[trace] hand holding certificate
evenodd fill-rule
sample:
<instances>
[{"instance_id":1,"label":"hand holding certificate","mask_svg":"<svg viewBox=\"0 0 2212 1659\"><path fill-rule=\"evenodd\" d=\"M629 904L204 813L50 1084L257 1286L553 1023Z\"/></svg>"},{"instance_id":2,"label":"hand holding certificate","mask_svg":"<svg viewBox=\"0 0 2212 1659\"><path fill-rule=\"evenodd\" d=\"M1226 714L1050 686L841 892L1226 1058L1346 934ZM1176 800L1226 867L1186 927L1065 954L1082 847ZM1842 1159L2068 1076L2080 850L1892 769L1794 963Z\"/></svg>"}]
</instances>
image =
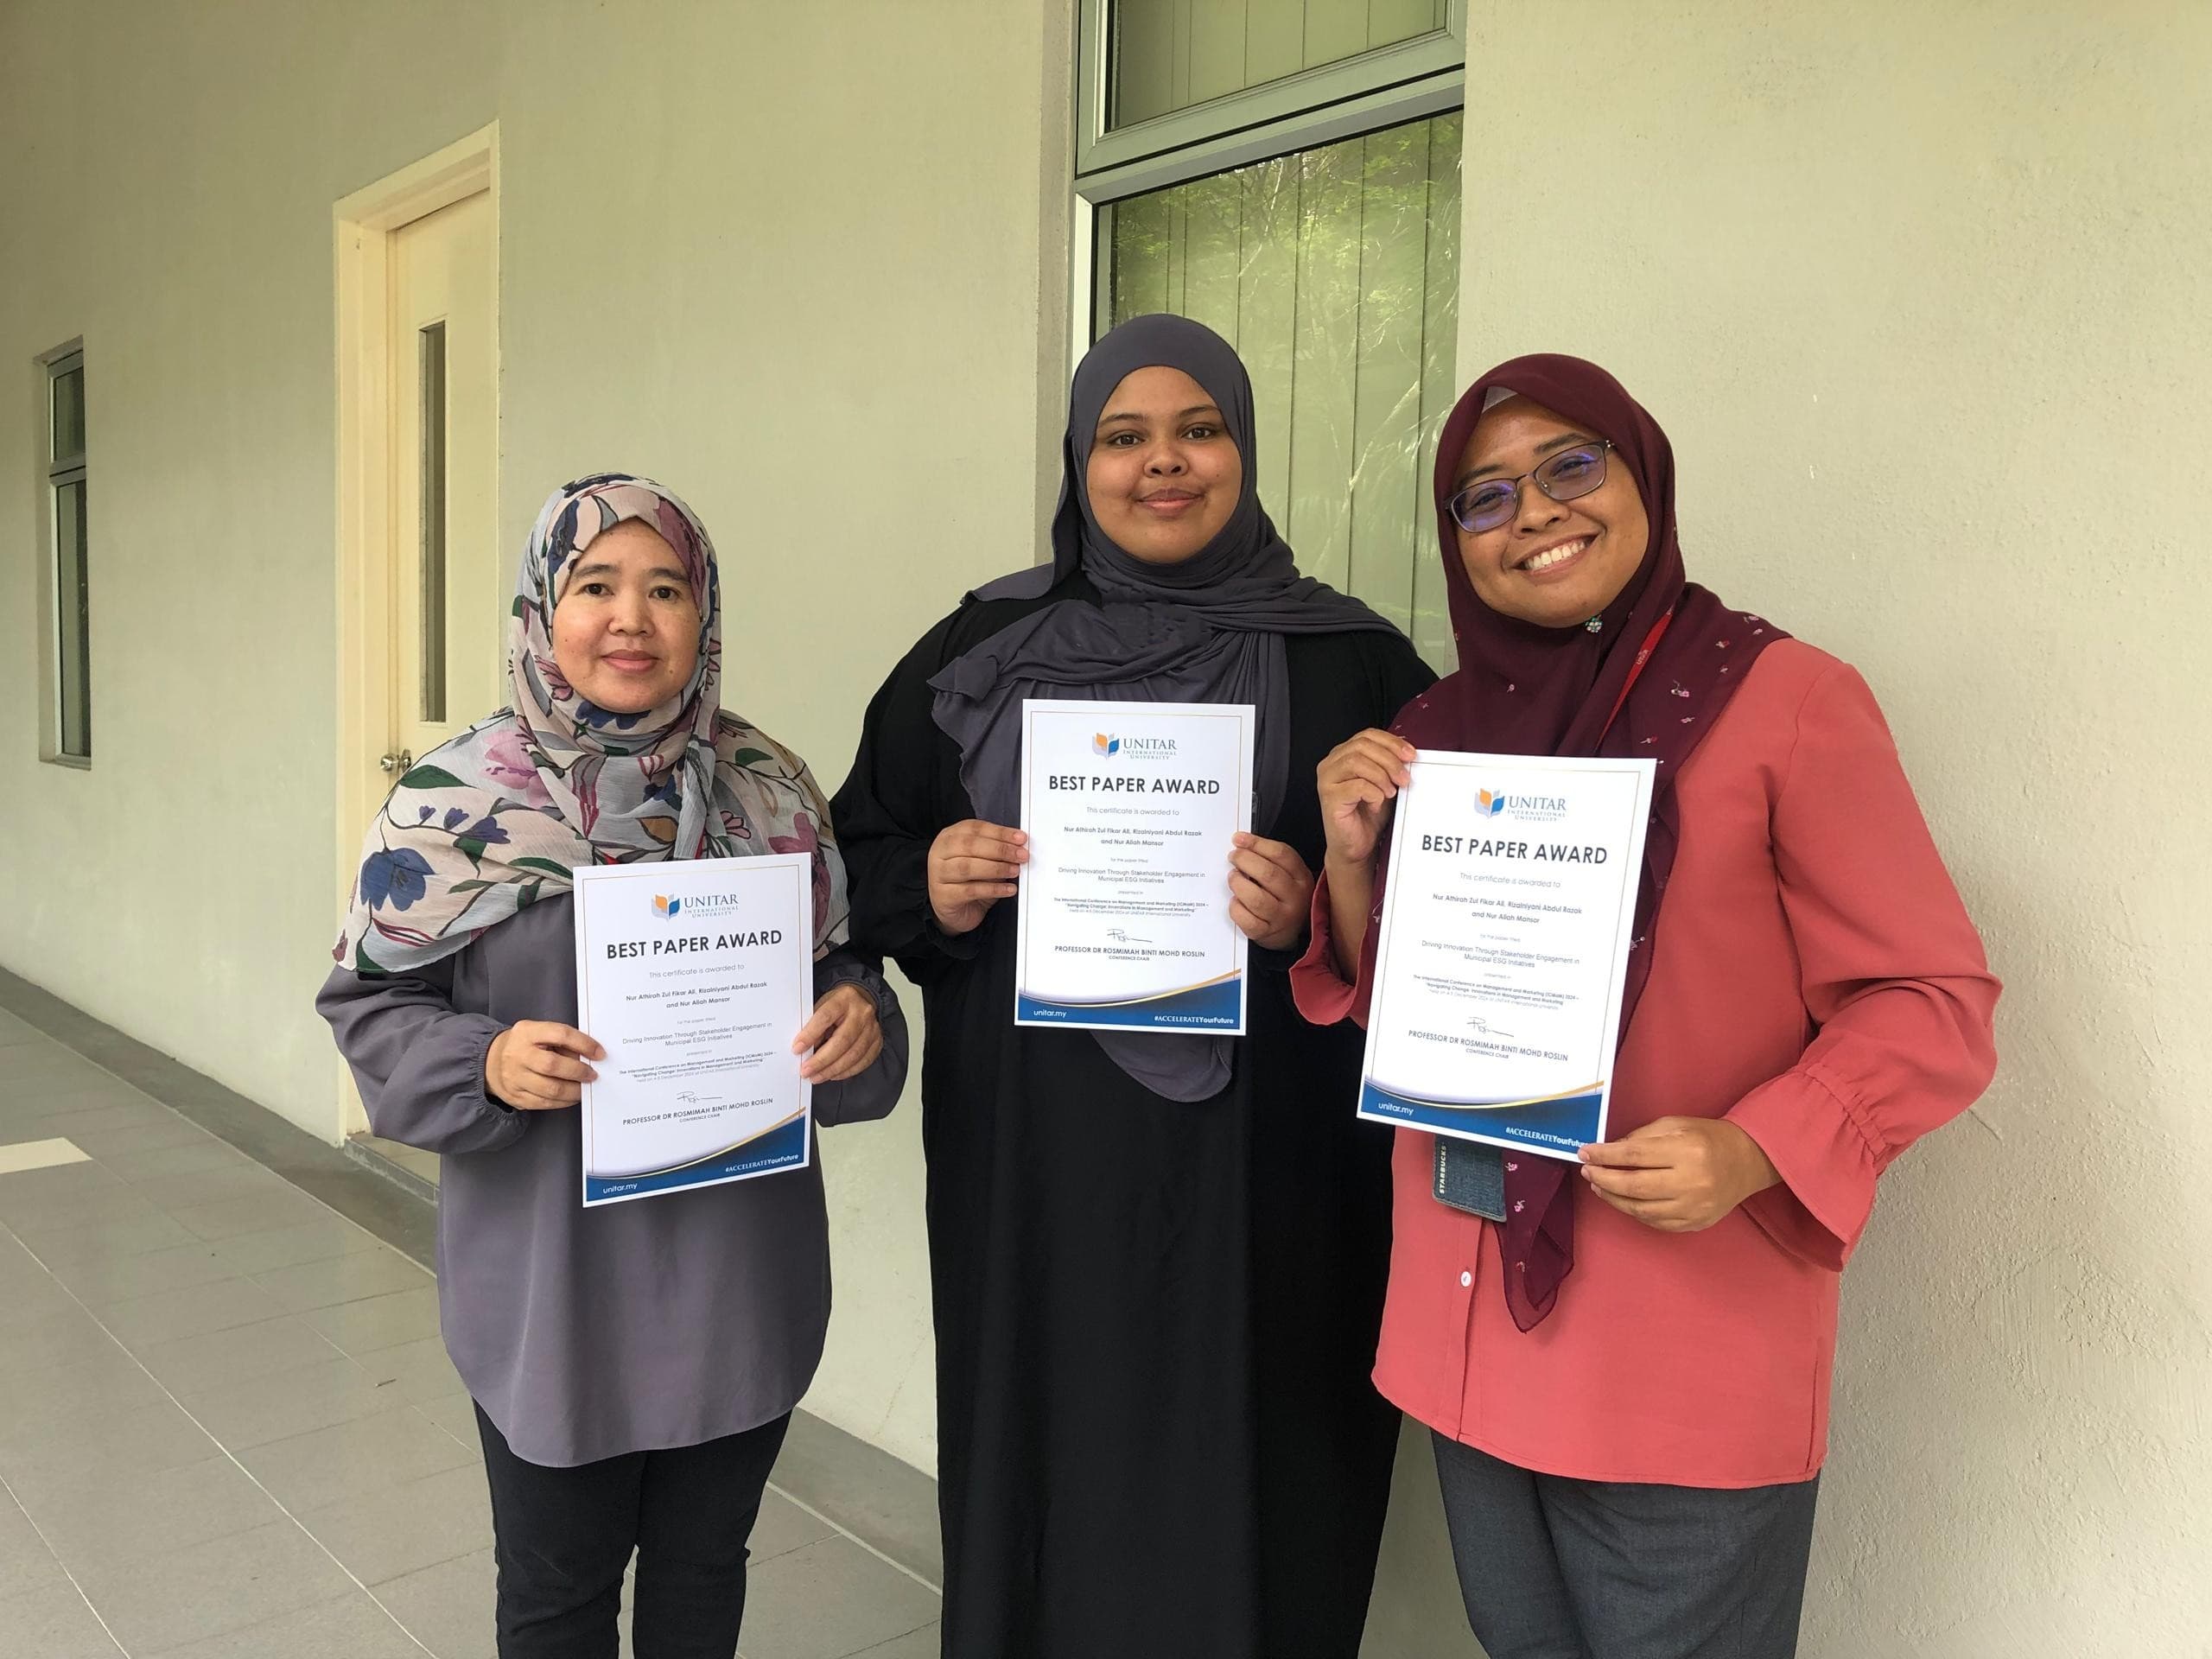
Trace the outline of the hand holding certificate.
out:
<instances>
[{"instance_id":1,"label":"hand holding certificate","mask_svg":"<svg viewBox=\"0 0 2212 1659\"><path fill-rule=\"evenodd\" d=\"M1228 863L1237 833L1250 829L1255 710L1249 705L1026 700L1023 706L1022 828L1027 837L1017 941L1016 1024L1242 1035L1245 1028L1246 937L1233 917Z\"/></svg>"},{"instance_id":2,"label":"hand holding certificate","mask_svg":"<svg viewBox=\"0 0 2212 1659\"><path fill-rule=\"evenodd\" d=\"M579 1023L606 1052L582 1091L583 1202L590 1206L804 1166L810 1161L811 1087L792 1040L808 1024L812 999L812 860L799 854L590 868L575 873Z\"/></svg>"},{"instance_id":3,"label":"hand holding certificate","mask_svg":"<svg viewBox=\"0 0 2212 1659\"><path fill-rule=\"evenodd\" d=\"M1382 912L1359 1116L1567 1160L1604 1136L1615 1047L1655 767L1652 761L1466 754L1425 749L1409 769L1413 781L1399 792Z\"/></svg>"}]
</instances>

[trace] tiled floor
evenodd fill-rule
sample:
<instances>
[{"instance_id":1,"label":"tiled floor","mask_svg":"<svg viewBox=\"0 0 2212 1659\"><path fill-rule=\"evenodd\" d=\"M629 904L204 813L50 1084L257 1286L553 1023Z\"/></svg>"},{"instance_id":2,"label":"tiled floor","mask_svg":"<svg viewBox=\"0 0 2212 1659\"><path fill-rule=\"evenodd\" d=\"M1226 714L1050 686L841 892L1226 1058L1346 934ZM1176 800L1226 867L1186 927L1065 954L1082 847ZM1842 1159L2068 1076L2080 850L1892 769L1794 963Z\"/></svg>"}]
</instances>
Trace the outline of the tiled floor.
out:
<instances>
[{"instance_id":1,"label":"tiled floor","mask_svg":"<svg viewBox=\"0 0 2212 1659\"><path fill-rule=\"evenodd\" d=\"M488 1659L493 1654L489 1521L469 1405L437 1338L435 1285L416 1264L306 1193L11 1014L0 1010L0 1655L51 1659ZM926 1659L937 1652L938 1597L925 1585L773 1490L758 1526L743 1653L750 1659Z\"/></svg>"}]
</instances>

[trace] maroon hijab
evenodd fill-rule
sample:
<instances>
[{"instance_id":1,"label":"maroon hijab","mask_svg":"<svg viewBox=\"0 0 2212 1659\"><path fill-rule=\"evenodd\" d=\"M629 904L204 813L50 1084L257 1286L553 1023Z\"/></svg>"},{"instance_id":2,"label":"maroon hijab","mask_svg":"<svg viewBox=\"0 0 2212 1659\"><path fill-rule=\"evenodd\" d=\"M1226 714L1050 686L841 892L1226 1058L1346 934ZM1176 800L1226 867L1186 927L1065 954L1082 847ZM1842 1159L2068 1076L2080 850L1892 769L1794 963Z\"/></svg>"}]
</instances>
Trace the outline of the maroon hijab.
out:
<instances>
[{"instance_id":1,"label":"maroon hijab","mask_svg":"<svg viewBox=\"0 0 2212 1659\"><path fill-rule=\"evenodd\" d=\"M1459 669L1401 711L1392 729L1420 747L1540 755L1649 757L1658 762L1621 1014L1624 1036L1649 976L1653 936L1680 837L1673 780L1766 645L1786 636L1760 618L1727 609L1711 592L1687 582L1676 533L1674 461L1669 440L1653 418L1605 371L1578 358L1544 353L1510 360L1479 378L1458 403L1442 431L1433 487ZM1459 555L1458 527L1447 510L1463 449L1486 407L1516 393L1615 446L1607 462L1625 466L1639 490L1650 526L1650 542L1642 565L1591 626L1548 628L1497 613L1478 599ZM1506 1219L1502 1227L1507 1301L1517 1325L1526 1332L1548 1314L1572 1264L1575 1166L1561 1160L1505 1153ZM1371 986L1382 893L1380 879L1362 963L1361 983Z\"/></svg>"}]
</instances>

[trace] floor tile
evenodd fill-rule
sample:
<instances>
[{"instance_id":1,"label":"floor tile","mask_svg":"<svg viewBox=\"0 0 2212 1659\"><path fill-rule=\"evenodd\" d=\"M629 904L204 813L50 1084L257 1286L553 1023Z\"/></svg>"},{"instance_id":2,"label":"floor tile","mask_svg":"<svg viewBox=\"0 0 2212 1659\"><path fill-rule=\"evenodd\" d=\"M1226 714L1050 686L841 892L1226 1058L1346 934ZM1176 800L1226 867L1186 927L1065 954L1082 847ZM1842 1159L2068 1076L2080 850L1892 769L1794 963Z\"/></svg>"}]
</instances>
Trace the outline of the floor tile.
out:
<instances>
[{"instance_id":1,"label":"floor tile","mask_svg":"<svg viewBox=\"0 0 2212 1659\"><path fill-rule=\"evenodd\" d=\"M289 1310L252 1280L231 1277L97 1306L94 1313L111 1332L134 1350L181 1338L260 1322L283 1316Z\"/></svg>"},{"instance_id":2,"label":"floor tile","mask_svg":"<svg viewBox=\"0 0 2212 1659\"><path fill-rule=\"evenodd\" d=\"M256 1625L158 1651L158 1659L425 1659L424 1651L369 1594L351 1589L345 1596L282 1615Z\"/></svg>"},{"instance_id":3,"label":"floor tile","mask_svg":"<svg viewBox=\"0 0 2212 1659\"><path fill-rule=\"evenodd\" d=\"M284 1192L228 1198L173 1211L176 1218L199 1237L214 1239L276 1230L329 1217L332 1212L325 1205L288 1185Z\"/></svg>"},{"instance_id":4,"label":"floor tile","mask_svg":"<svg viewBox=\"0 0 2212 1659\"><path fill-rule=\"evenodd\" d=\"M16 1377L95 1362L115 1351L118 1345L83 1308L73 1306L55 1307L12 1324L0 1344L0 1379L10 1379L0 1391L12 1396Z\"/></svg>"},{"instance_id":5,"label":"floor tile","mask_svg":"<svg viewBox=\"0 0 2212 1659\"><path fill-rule=\"evenodd\" d=\"M10 1433L0 1450L0 1467L18 1502L43 1521L47 1503L73 1502L76 1494L208 1459L219 1452L218 1444L181 1408L166 1399L121 1411L77 1414L58 1420L49 1417L22 1426L23 1433Z\"/></svg>"},{"instance_id":6,"label":"floor tile","mask_svg":"<svg viewBox=\"0 0 2212 1659\"><path fill-rule=\"evenodd\" d=\"M152 1133L179 1126L196 1138L203 1132L175 1113L140 1096L120 1103L105 1104L92 1109L67 1114L67 1134L96 1158L100 1154L90 1137L127 1133Z\"/></svg>"},{"instance_id":7,"label":"floor tile","mask_svg":"<svg viewBox=\"0 0 2212 1659\"><path fill-rule=\"evenodd\" d=\"M35 1250L43 1238L88 1228L162 1214L135 1189L111 1176L96 1163L86 1162L62 1171L42 1171L0 1179L0 1221ZM105 1177L108 1184L70 1192L47 1193L14 1205L6 1204L7 1189L10 1182L32 1179L38 1174L73 1173L77 1170L94 1171Z\"/></svg>"},{"instance_id":8,"label":"floor tile","mask_svg":"<svg viewBox=\"0 0 2212 1659\"><path fill-rule=\"evenodd\" d=\"M753 1563L757 1564L836 1535L836 1529L772 1490L764 1494L761 1509L747 1545Z\"/></svg>"},{"instance_id":9,"label":"floor tile","mask_svg":"<svg viewBox=\"0 0 2212 1659\"><path fill-rule=\"evenodd\" d=\"M283 1613L339 1599L353 1589L346 1576L302 1529L288 1519L275 1523L146 1558L85 1569L79 1575L88 1596L134 1659L262 1624Z\"/></svg>"},{"instance_id":10,"label":"floor tile","mask_svg":"<svg viewBox=\"0 0 2212 1659\"><path fill-rule=\"evenodd\" d=\"M24 1322L58 1314L60 1310L74 1305L76 1300L61 1283L34 1261L28 1269L10 1268L0 1272L0 1332L12 1329Z\"/></svg>"},{"instance_id":11,"label":"floor tile","mask_svg":"<svg viewBox=\"0 0 2212 1659\"><path fill-rule=\"evenodd\" d=\"M289 1317L156 1344L138 1351L138 1358L158 1380L178 1395L207 1390L298 1367L324 1363L336 1352L320 1334L295 1318Z\"/></svg>"},{"instance_id":12,"label":"floor tile","mask_svg":"<svg viewBox=\"0 0 2212 1659\"><path fill-rule=\"evenodd\" d=\"M113 1258L195 1243L195 1236L171 1215L149 1208L124 1218L112 1217L65 1230L25 1238L35 1255L48 1266L58 1268L62 1262Z\"/></svg>"},{"instance_id":13,"label":"floor tile","mask_svg":"<svg viewBox=\"0 0 2212 1659\"><path fill-rule=\"evenodd\" d=\"M793 1551L761 1564L750 1573L742 1649L758 1659L842 1659L909 1633L938 1618L941 1601L924 1586L841 1535Z\"/></svg>"},{"instance_id":14,"label":"floor tile","mask_svg":"<svg viewBox=\"0 0 2212 1659\"><path fill-rule=\"evenodd\" d=\"M53 1266L53 1277L85 1302L97 1306L240 1276L238 1271L208 1242L194 1240L187 1244L124 1255L63 1259Z\"/></svg>"},{"instance_id":15,"label":"floor tile","mask_svg":"<svg viewBox=\"0 0 2212 1659\"><path fill-rule=\"evenodd\" d=\"M942 1637L940 1623L933 1622L929 1624L889 1642L851 1656L851 1659L940 1659ZM779 1659L778 1656L762 1653L757 1659Z\"/></svg>"},{"instance_id":16,"label":"floor tile","mask_svg":"<svg viewBox=\"0 0 2212 1659\"><path fill-rule=\"evenodd\" d=\"M0 1146L0 1175L86 1161L89 1156L66 1137L12 1142Z\"/></svg>"},{"instance_id":17,"label":"floor tile","mask_svg":"<svg viewBox=\"0 0 2212 1659\"><path fill-rule=\"evenodd\" d=\"M486 1549L378 1586L375 1594L401 1624L440 1659L495 1659L496 1573L491 1551Z\"/></svg>"},{"instance_id":18,"label":"floor tile","mask_svg":"<svg viewBox=\"0 0 2212 1659\"><path fill-rule=\"evenodd\" d=\"M66 1127L68 1136L98 1160L124 1153L202 1144L213 1137L188 1120L173 1114L137 1118L128 1127L87 1127L80 1118L72 1117Z\"/></svg>"},{"instance_id":19,"label":"floor tile","mask_svg":"<svg viewBox=\"0 0 2212 1659\"><path fill-rule=\"evenodd\" d=\"M302 1316L343 1351L358 1356L435 1336L439 1330L439 1294L434 1284L315 1310Z\"/></svg>"},{"instance_id":20,"label":"floor tile","mask_svg":"<svg viewBox=\"0 0 2212 1659\"><path fill-rule=\"evenodd\" d=\"M474 1401L465 1393L442 1395L416 1403L414 1408L480 1456L481 1441Z\"/></svg>"},{"instance_id":21,"label":"floor tile","mask_svg":"<svg viewBox=\"0 0 2212 1659\"><path fill-rule=\"evenodd\" d=\"M310 1220L267 1231L258 1231L226 1237L214 1243L217 1253L239 1273L256 1274L289 1266L385 1248L374 1236L342 1217L325 1211Z\"/></svg>"},{"instance_id":22,"label":"floor tile","mask_svg":"<svg viewBox=\"0 0 2212 1659\"><path fill-rule=\"evenodd\" d=\"M367 1417L241 1451L240 1460L288 1509L298 1513L378 1491L471 1462L467 1450L410 1407L401 1406Z\"/></svg>"},{"instance_id":23,"label":"floor tile","mask_svg":"<svg viewBox=\"0 0 2212 1659\"><path fill-rule=\"evenodd\" d=\"M0 1413L0 1446L18 1444L23 1437L68 1432L73 1425L167 1402L168 1395L128 1351L111 1340L96 1351L68 1365L8 1376L0 1388L7 1408Z\"/></svg>"},{"instance_id":24,"label":"floor tile","mask_svg":"<svg viewBox=\"0 0 2212 1659\"><path fill-rule=\"evenodd\" d=\"M251 1164L243 1153L214 1137L204 1135L197 1142L111 1154L99 1160L125 1181L136 1183L204 1170Z\"/></svg>"},{"instance_id":25,"label":"floor tile","mask_svg":"<svg viewBox=\"0 0 2212 1659\"><path fill-rule=\"evenodd\" d=\"M467 1393L440 1337L433 1337L375 1351L359 1357L359 1363L396 1400L417 1403Z\"/></svg>"},{"instance_id":26,"label":"floor tile","mask_svg":"<svg viewBox=\"0 0 2212 1659\"><path fill-rule=\"evenodd\" d=\"M107 1633L76 1588L64 1582L0 1600L0 1654L40 1659L121 1659L122 1650Z\"/></svg>"},{"instance_id":27,"label":"floor tile","mask_svg":"<svg viewBox=\"0 0 2212 1659\"><path fill-rule=\"evenodd\" d=\"M181 1405L226 1447L236 1452L376 1414L398 1403L351 1358L333 1353L327 1360L205 1389L180 1394Z\"/></svg>"},{"instance_id":28,"label":"floor tile","mask_svg":"<svg viewBox=\"0 0 2212 1659\"><path fill-rule=\"evenodd\" d=\"M85 1115L118 1107L141 1107L150 1103L145 1095L117 1079L66 1081L58 1085L48 1080L31 1084L0 1081L0 1103L13 1122L50 1122L60 1128L66 1120L72 1126Z\"/></svg>"},{"instance_id":29,"label":"floor tile","mask_svg":"<svg viewBox=\"0 0 2212 1659\"><path fill-rule=\"evenodd\" d=\"M48 1545L17 1503L0 1493L0 1602L18 1595L68 1586L68 1578Z\"/></svg>"},{"instance_id":30,"label":"floor tile","mask_svg":"<svg viewBox=\"0 0 2212 1659\"><path fill-rule=\"evenodd\" d=\"M174 1213L226 1199L296 1195L299 1190L276 1174L250 1161L149 1179L131 1184L129 1189L141 1194L157 1207Z\"/></svg>"},{"instance_id":31,"label":"floor tile","mask_svg":"<svg viewBox=\"0 0 2212 1659\"><path fill-rule=\"evenodd\" d=\"M289 1311L304 1312L433 1285L430 1274L409 1258L385 1247L321 1261L304 1262L257 1275L259 1284Z\"/></svg>"},{"instance_id":32,"label":"floor tile","mask_svg":"<svg viewBox=\"0 0 2212 1659\"><path fill-rule=\"evenodd\" d=\"M126 1475L110 1470L87 1483L23 1500L28 1512L69 1571L84 1583L92 1575L126 1572L156 1556L271 1524L283 1518L278 1505L231 1460L206 1442L213 1457L158 1471Z\"/></svg>"},{"instance_id":33,"label":"floor tile","mask_svg":"<svg viewBox=\"0 0 2212 1659\"><path fill-rule=\"evenodd\" d=\"M425 1478L296 1514L300 1522L363 1583L374 1586L493 1546L493 1530L486 1476L474 1460Z\"/></svg>"}]
</instances>

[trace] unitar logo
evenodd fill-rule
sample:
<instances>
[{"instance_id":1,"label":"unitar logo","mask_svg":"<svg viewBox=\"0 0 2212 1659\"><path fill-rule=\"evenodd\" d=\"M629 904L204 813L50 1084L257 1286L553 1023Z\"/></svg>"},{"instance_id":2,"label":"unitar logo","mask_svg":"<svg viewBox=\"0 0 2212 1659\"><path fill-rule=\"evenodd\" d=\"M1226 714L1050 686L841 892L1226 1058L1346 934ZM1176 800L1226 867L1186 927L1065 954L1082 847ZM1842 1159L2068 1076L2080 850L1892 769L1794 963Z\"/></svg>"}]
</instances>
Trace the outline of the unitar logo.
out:
<instances>
[{"instance_id":1,"label":"unitar logo","mask_svg":"<svg viewBox=\"0 0 2212 1659\"><path fill-rule=\"evenodd\" d=\"M665 918L672 918L678 914L682 907L681 898L656 894L653 897L653 907L656 914Z\"/></svg>"},{"instance_id":2,"label":"unitar logo","mask_svg":"<svg viewBox=\"0 0 2212 1659\"><path fill-rule=\"evenodd\" d=\"M1506 798L1503 794L1487 788L1480 788L1478 794L1478 811L1480 816L1494 817L1501 815L1505 809Z\"/></svg>"},{"instance_id":3,"label":"unitar logo","mask_svg":"<svg viewBox=\"0 0 2212 1659\"><path fill-rule=\"evenodd\" d=\"M1110 757L1118 753L1122 746L1120 737L1102 733L1094 734L1094 751L1101 756Z\"/></svg>"}]
</instances>

